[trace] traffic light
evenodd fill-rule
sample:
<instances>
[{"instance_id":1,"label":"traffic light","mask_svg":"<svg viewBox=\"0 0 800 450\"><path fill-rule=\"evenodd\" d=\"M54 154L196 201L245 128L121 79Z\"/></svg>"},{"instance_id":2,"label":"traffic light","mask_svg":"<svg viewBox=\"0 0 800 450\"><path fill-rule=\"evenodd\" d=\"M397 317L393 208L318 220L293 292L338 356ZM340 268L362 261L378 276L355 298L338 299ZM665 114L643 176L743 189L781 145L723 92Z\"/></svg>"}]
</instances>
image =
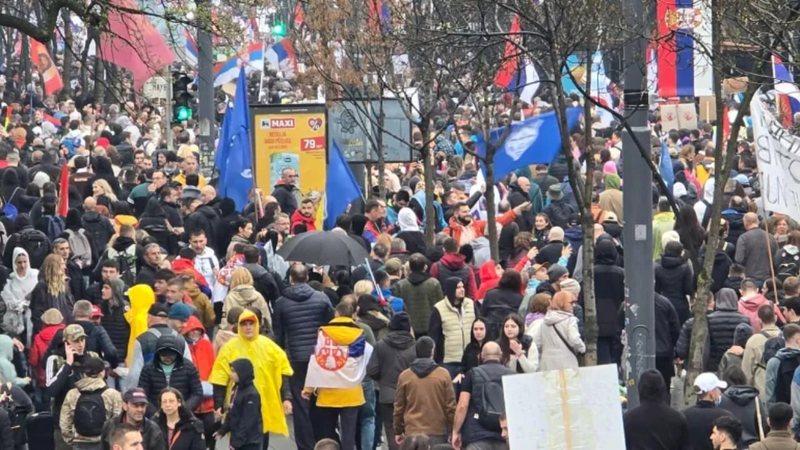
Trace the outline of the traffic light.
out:
<instances>
[{"instance_id":1,"label":"traffic light","mask_svg":"<svg viewBox=\"0 0 800 450\"><path fill-rule=\"evenodd\" d=\"M196 88L193 83L193 79L186 74L181 72L173 72L173 120L177 122L182 122L191 119L193 115L192 107L194 102L194 91Z\"/></svg>"},{"instance_id":2,"label":"traffic light","mask_svg":"<svg viewBox=\"0 0 800 450\"><path fill-rule=\"evenodd\" d=\"M284 38L287 34L287 28L283 21L278 20L272 27L271 32L272 30L272 35L275 37L279 37Z\"/></svg>"}]
</instances>

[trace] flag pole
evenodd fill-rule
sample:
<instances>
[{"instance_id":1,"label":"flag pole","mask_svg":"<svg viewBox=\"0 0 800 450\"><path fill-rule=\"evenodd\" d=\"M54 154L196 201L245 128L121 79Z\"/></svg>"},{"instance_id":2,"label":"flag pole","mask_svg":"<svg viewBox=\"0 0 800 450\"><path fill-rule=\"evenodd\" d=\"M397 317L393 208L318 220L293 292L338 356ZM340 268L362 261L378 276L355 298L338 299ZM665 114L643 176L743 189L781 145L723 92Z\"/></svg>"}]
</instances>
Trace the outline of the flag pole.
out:
<instances>
[{"instance_id":1,"label":"flag pole","mask_svg":"<svg viewBox=\"0 0 800 450\"><path fill-rule=\"evenodd\" d=\"M779 303L775 281L775 270L770 238L770 226L765 218L765 235L771 279L770 282L772 284L771 288L775 301L774 305L778 305ZM761 197L764 213L766 214L767 210L765 197L762 193ZM761 181L761 186L765 186L763 178Z\"/></svg>"}]
</instances>

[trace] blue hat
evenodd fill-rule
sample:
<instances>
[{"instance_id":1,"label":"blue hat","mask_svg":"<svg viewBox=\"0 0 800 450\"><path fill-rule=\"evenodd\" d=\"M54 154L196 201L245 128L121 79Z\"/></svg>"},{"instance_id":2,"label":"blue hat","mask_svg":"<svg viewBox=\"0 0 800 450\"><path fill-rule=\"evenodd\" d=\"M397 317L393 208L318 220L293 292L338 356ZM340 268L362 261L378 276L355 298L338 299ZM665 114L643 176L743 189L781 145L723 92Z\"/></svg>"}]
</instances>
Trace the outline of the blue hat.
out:
<instances>
[{"instance_id":1,"label":"blue hat","mask_svg":"<svg viewBox=\"0 0 800 450\"><path fill-rule=\"evenodd\" d=\"M187 321L190 316L192 312L190 307L188 305L181 303L175 303L170 309L168 316L169 319L184 321Z\"/></svg>"}]
</instances>

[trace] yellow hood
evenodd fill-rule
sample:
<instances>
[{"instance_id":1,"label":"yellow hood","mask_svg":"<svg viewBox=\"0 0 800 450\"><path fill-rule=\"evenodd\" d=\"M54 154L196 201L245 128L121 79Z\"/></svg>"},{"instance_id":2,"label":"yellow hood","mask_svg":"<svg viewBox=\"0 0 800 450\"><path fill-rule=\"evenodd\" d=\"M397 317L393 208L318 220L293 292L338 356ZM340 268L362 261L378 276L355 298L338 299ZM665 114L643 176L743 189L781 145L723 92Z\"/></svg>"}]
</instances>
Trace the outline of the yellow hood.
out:
<instances>
[{"instance_id":1,"label":"yellow hood","mask_svg":"<svg viewBox=\"0 0 800 450\"><path fill-rule=\"evenodd\" d=\"M350 345L359 338L363 334L363 330L350 318L344 317L338 317L331 320L328 325L320 327L337 345Z\"/></svg>"},{"instance_id":2,"label":"yellow hood","mask_svg":"<svg viewBox=\"0 0 800 450\"><path fill-rule=\"evenodd\" d=\"M241 323L244 321L251 321L249 320L255 321L256 325L256 329L259 330L260 328L260 323L258 318L256 314L249 310L245 310L241 314L238 320L238 326L237 330L238 334L241 338L249 341L252 340L247 338L242 334L241 329ZM258 332L256 336L258 338Z\"/></svg>"}]
</instances>

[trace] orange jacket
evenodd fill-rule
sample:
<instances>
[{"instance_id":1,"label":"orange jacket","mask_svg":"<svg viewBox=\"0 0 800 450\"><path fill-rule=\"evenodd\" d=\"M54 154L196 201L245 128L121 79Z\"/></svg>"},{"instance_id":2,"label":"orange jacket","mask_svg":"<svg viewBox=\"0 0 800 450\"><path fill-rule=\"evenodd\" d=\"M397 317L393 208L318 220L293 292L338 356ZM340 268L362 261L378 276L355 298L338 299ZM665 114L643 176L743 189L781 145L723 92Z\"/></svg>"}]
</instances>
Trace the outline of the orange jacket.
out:
<instances>
[{"instance_id":1,"label":"orange jacket","mask_svg":"<svg viewBox=\"0 0 800 450\"><path fill-rule=\"evenodd\" d=\"M460 242L461 235L464 228L453 215L450 219L448 224L449 226L442 231ZM473 220L469 227L473 228L476 238L484 235L487 222L483 220ZM515 220L517 216L516 212L513 209L497 217L497 224L506 225Z\"/></svg>"},{"instance_id":2,"label":"orange jacket","mask_svg":"<svg viewBox=\"0 0 800 450\"><path fill-rule=\"evenodd\" d=\"M192 361L199 373L201 381L207 382L214 364L215 358L213 346L205 333L205 330L199 319L195 316L191 314L182 331L182 334L187 337L190 332L194 330L200 330L203 334L197 342L192 343L187 341L192 357ZM196 413L205 413L214 411L214 404L213 397L206 397L195 410Z\"/></svg>"}]
</instances>

